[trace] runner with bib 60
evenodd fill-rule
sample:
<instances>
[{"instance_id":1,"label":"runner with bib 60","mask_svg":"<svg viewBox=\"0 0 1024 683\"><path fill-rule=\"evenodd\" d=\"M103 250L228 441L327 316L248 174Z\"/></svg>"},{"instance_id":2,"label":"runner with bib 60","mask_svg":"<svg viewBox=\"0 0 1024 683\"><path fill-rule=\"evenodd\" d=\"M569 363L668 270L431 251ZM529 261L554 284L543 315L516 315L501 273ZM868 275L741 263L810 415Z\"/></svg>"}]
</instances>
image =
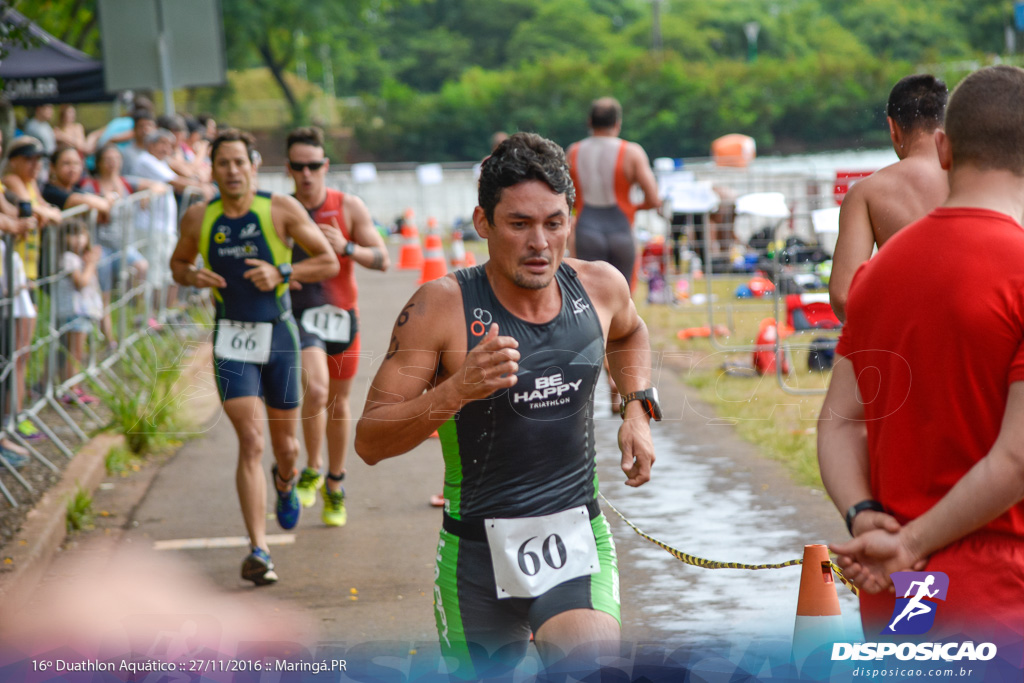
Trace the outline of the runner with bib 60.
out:
<instances>
[{"instance_id":1,"label":"runner with bib 60","mask_svg":"<svg viewBox=\"0 0 1024 683\"><path fill-rule=\"evenodd\" d=\"M531 631L546 667L560 662L581 673L596 667L596 657L619 650L619 593L615 551L608 524L598 507L593 415L594 390L607 352L612 374L625 395L619 442L627 485L638 486L649 480L654 457L648 420L661 418L656 392L650 385L650 352L646 327L633 306L625 278L609 263L564 259L574 189L561 147L535 134L518 133L502 143L482 165L474 227L488 243L490 262L423 285L400 312L386 357L373 382L356 434L356 450L369 465L405 453L439 430L445 461L445 510L435 569L435 613L442 652L459 663L452 675L469 680L506 673L524 654Z\"/></svg>"}]
</instances>

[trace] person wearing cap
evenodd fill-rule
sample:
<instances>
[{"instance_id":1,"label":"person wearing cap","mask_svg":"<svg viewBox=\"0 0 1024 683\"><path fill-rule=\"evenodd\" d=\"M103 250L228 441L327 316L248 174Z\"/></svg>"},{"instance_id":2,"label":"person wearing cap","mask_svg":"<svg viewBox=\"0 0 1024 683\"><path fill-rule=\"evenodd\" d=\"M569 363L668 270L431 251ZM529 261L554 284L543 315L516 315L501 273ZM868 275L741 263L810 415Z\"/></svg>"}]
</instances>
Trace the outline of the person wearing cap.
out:
<instances>
[{"instance_id":1,"label":"person wearing cap","mask_svg":"<svg viewBox=\"0 0 1024 683\"><path fill-rule=\"evenodd\" d=\"M30 136L21 136L12 142L8 151L8 165L2 181L6 191L19 202L19 214L36 217L36 229L28 230L18 237L15 244L15 250L21 260L28 290L34 288L34 281L40 277L40 229L59 224L61 220L61 211L44 200L37 182L44 150L39 140ZM34 306L29 305L21 311L22 315L16 315L16 349L22 348L31 343L36 327L36 314ZM19 357L16 363L16 374L18 390L18 403L16 407L19 411L24 400L28 354ZM38 436L38 431L26 421L18 426L24 436Z\"/></svg>"},{"instance_id":2,"label":"person wearing cap","mask_svg":"<svg viewBox=\"0 0 1024 683\"><path fill-rule=\"evenodd\" d=\"M49 169L48 158L56 150L56 134L50 122L52 118L54 109L53 104L42 104L34 108L32 117L25 122L23 129L25 134L34 137L40 142L45 156L42 160L40 179L45 180Z\"/></svg>"},{"instance_id":3,"label":"person wearing cap","mask_svg":"<svg viewBox=\"0 0 1024 683\"><path fill-rule=\"evenodd\" d=\"M6 292L7 277L3 276L3 266L5 262L6 240L0 238L0 295L9 298L13 304L0 310L0 328L5 330L18 319L25 317L28 311L35 311L27 289L20 288L25 282L23 266L17 252L13 254L12 263L14 274L13 278L15 291ZM5 197L3 182L0 182L0 232L17 238L26 233L37 230L38 222L35 216L19 216L18 208ZM28 452L5 435L0 436L0 457L11 467L19 467L28 462ZM3 389L0 393L0 415L7 415L5 402L9 394L9 390ZM7 347L7 334L0 336L0 354L8 356L10 351ZM2 146L3 134L0 129L0 146Z\"/></svg>"}]
</instances>

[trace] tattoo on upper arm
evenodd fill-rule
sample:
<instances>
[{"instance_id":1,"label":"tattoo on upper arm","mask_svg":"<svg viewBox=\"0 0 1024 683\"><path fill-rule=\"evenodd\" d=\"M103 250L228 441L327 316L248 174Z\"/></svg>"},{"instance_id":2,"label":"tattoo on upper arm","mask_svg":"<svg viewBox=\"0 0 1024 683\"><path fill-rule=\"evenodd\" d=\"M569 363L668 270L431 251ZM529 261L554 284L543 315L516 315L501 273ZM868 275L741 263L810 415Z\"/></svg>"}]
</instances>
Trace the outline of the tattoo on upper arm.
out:
<instances>
[{"instance_id":1,"label":"tattoo on upper arm","mask_svg":"<svg viewBox=\"0 0 1024 683\"><path fill-rule=\"evenodd\" d=\"M384 259L384 255L380 247L373 246L375 247L370 247L373 257L370 268L380 270L383 268Z\"/></svg>"},{"instance_id":2,"label":"tattoo on upper arm","mask_svg":"<svg viewBox=\"0 0 1024 683\"><path fill-rule=\"evenodd\" d=\"M409 303L402 311L398 317L396 324L397 327L401 327L405 325L409 320L409 309L413 308L416 305L413 303Z\"/></svg>"},{"instance_id":3,"label":"tattoo on upper arm","mask_svg":"<svg viewBox=\"0 0 1024 683\"><path fill-rule=\"evenodd\" d=\"M399 343L397 335L393 335L387 352L385 356L385 360L390 360L396 355L399 350Z\"/></svg>"}]
</instances>

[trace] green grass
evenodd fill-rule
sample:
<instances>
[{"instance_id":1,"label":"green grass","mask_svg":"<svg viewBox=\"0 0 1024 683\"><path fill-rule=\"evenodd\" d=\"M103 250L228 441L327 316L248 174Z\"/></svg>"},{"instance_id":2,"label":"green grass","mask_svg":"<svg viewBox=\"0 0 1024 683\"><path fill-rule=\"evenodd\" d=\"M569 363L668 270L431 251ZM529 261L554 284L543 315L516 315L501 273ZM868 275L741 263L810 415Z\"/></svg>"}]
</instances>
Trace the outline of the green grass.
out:
<instances>
[{"instance_id":1,"label":"green grass","mask_svg":"<svg viewBox=\"0 0 1024 683\"><path fill-rule=\"evenodd\" d=\"M700 398L710 404L718 417L733 422L739 435L759 448L764 455L782 462L796 482L821 488L816 453L816 422L824 394L796 395L781 388L774 375L760 377L751 372L746 376L735 376L725 371L724 366L751 366L751 351L720 351L706 338L679 339L679 330L709 325L708 307L683 300L675 306L646 303L647 287L641 282L635 296L638 311L648 325L653 348L658 352L684 353L691 367L680 371L682 380L697 390ZM734 297L735 288L748 280L750 276L722 276L713 279L714 324L729 326L730 336L718 339L719 345L729 348L755 344L761 319L774 316L773 300L739 300ZM787 387L800 390L820 390L826 388L829 374L807 371L807 349L797 348L822 334L816 332L813 336L799 335L786 340L795 347L791 351L791 372L786 378ZM690 294L706 294L707 282L699 279ZM779 317L785 317L784 306Z\"/></svg>"},{"instance_id":2,"label":"green grass","mask_svg":"<svg viewBox=\"0 0 1024 683\"><path fill-rule=\"evenodd\" d=\"M110 475L119 474L126 477L130 472L138 469L139 465L139 460L138 456L125 446L118 445L111 448L105 457L105 464L106 472Z\"/></svg>"},{"instance_id":3,"label":"green grass","mask_svg":"<svg viewBox=\"0 0 1024 683\"><path fill-rule=\"evenodd\" d=\"M69 498L66 509L66 527L69 534L75 531L91 529L94 525L94 514L92 508L92 499L91 494L79 485L74 495Z\"/></svg>"},{"instance_id":4,"label":"green grass","mask_svg":"<svg viewBox=\"0 0 1024 683\"><path fill-rule=\"evenodd\" d=\"M94 384L93 389L112 413L110 428L124 435L128 451L136 457L159 452L181 444L178 434L188 429L178 412L178 401L173 389L182 369L180 362L181 346L172 339L162 339L151 335L135 345L135 359L152 379L140 386L129 383L115 386L108 391ZM124 358L122 376L133 377L129 367L130 360Z\"/></svg>"}]
</instances>

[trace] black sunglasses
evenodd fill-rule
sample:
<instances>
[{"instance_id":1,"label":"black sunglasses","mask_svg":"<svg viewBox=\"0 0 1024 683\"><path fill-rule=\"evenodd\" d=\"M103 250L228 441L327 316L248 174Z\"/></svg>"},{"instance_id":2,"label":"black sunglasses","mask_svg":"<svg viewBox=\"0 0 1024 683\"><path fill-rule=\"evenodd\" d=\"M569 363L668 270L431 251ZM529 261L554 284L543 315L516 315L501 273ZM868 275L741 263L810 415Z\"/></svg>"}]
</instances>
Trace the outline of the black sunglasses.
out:
<instances>
[{"instance_id":1,"label":"black sunglasses","mask_svg":"<svg viewBox=\"0 0 1024 683\"><path fill-rule=\"evenodd\" d=\"M300 172L307 168L312 172L319 171L324 165L325 161L305 162L288 161L288 165L293 171Z\"/></svg>"}]
</instances>

